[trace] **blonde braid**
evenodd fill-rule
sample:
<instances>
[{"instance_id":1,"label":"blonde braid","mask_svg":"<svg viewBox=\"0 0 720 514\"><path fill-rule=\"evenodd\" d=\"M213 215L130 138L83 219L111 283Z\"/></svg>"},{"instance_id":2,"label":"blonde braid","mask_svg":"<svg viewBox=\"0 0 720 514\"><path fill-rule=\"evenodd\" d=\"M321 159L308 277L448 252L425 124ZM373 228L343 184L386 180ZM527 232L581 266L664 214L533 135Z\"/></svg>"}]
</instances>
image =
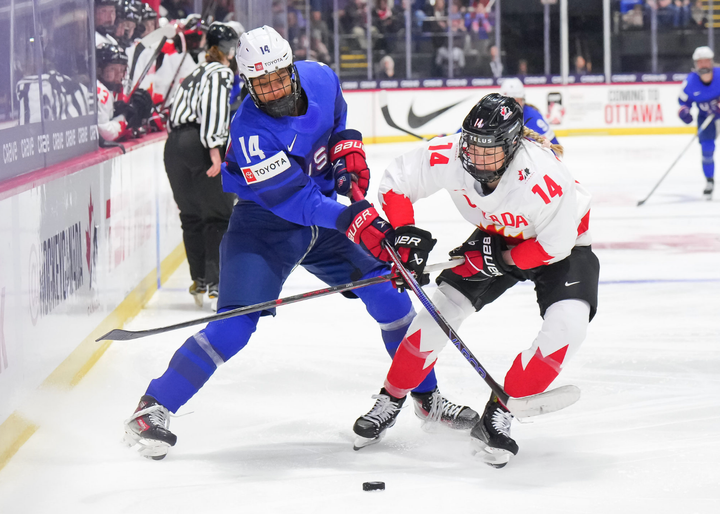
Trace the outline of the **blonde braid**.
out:
<instances>
[{"instance_id":1,"label":"blonde braid","mask_svg":"<svg viewBox=\"0 0 720 514\"><path fill-rule=\"evenodd\" d=\"M523 127L523 136L531 140L535 141L545 147L550 148L557 154L562 157L564 153L564 149L562 145L558 144L551 144L549 140L535 131L532 130L526 127Z\"/></svg>"}]
</instances>

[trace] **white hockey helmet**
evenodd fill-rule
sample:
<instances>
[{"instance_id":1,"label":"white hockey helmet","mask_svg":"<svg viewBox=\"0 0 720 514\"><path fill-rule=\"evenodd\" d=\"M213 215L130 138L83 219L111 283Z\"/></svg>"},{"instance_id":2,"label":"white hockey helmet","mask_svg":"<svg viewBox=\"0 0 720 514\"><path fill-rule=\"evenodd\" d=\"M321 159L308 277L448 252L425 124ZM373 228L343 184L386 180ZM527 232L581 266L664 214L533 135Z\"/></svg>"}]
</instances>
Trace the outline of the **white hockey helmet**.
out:
<instances>
[{"instance_id":1,"label":"white hockey helmet","mask_svg":"<svg viewBox=\"0 0 720 514\"><path fill-rule=\"evenodd\" d=\"M264 26L249 31L242 34L239 40L235 58L238 66L238 71L244 82L253 101L258 108L273 117L278 118L290 115L297 112L302 93L299 76L296 68L293 63L293 56L290 44L277 33L272 27ZM280 98L266 102L261 101L252 83L252 79L273 73L281 72L285 70L291 81L291 92Z\"/></svg>"},{"instance_id":2,"label":"white hockey helmet","mask_svg":"<svg viewBox=\"0 0 720 514\"><path fill-rule=\"evenodd\" d=\"M238 42L236 57L239 73L245 78L255 78L274 72L292 65L293 59L290 44L284 39L272 27L264 26L249 31L242 34Z\"/></svg>"},{"instance_id":3,"label":"white hockey helmet","mask_svg":"<svg viewBox=\"0 0 720 514\"><path fill-rule=\"evenodd\" d=\"M524 86L521 80L517 78L508 78L504 79L500 86L500 94L507 97L525 99L525 93Z\"/></svg>"},{"instance_id":4,"label":"white hockey helmet","mask_svg":"<svg viewBox=\"0 0 720 514\"><path fill-rule=\"evenodd\" d=\"M706 46L700 46L695 49L692 56L693 62L701 59L714 59L714 52L710 47Z\"/></svg>"}]
</instances>

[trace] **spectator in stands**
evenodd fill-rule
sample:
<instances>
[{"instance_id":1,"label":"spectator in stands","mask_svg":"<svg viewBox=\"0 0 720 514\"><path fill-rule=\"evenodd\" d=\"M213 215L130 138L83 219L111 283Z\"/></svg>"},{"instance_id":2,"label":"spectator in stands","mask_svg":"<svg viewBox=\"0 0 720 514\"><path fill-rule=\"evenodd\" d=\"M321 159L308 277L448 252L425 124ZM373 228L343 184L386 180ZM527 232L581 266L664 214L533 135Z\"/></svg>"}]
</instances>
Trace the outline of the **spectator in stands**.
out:
<instances>
[{"instance_id":1,"label":"spectator in stands","mask_svg":"<svg viewBox=\"0 0 720 514\"><path fill-rule=\"evenodd\" d=\"M643 28L644 20L643 7L641 3L637 3L631 7L633 8L622 14L622 26L623 30L641 29Z\"/></svg>"},{"instance_id":2,"label":"spectator in stands","mask_svg":"<svg viewBox=\"0 0 720 514\"><path fill-rule=\"evenodd\" d=\"M478 72L479 76L486 77L491 77L498 78L503 76L504 67L497 46L493 44L489 48L487 54L481 56L481 59Z\"/></svg>"},{"instance_id":3,"label":"spectator in stands","mask_svg":"<svg viewBox=\"0 0 720 514\"><path fill-rule=\"evenodd\" d=\"M690 26L692 22L692 15L691 4L690 0L674 0L674 5L676 9L675 17L672 25L676 28L681 28Z\"/></svg>"},{"instance_id":4,"label":"spectator in stands","mask_svg":"<svg viewBox=\"0 0 720 514\"><path fill-rule=\"evenodd\" d=\"M326 49L331 47L331 33L327 23L323 19L321 10L315 10L311 12L311 33L313 38L317 39L319 43L323 45Z\"/></svg>"},{"instance_id":5,"label":"spectator in stands","mask_svg":"<svg viewBox=\"0 0 720 514\"><path fill-rule=\"evenodd\" d=\"M524 76L528 75L528 63L526 59L519 59L518 64L517 75L520 76Z\"/></svg>"},{"instance_id":6,"label":"spectator in stands","mask_svg":"<svg viewBox=\"0 0 720 514\"><path fill-rule=\"evenodd\" d=\"M692 0L690 6L691 18L689 23L691 27L696 28L705 28L707 20L706 17L706 13L701 3L701 0Z\"/></svg>"},{"instance_id":7,"label":"spectator in stands","mask_svg":"<svg viewBox=\"0 0 720 514\"><path fill-rule=\"evenodd\" d=\"M465 26L464 19L460 12L460 7L457 2L453 2L450 7L449 23L452 36L452 49L449 48L450 39L446 37L445 45L438 48L436 55L436 64L441 70L443 76L449 76L449 59L453 58L453 75L458 76L462 75L466 63L465 54L466 39L467 31Z\"/></svg>"},{"instance_id":8,"label":"spectator in stands","mask_svg":"<svg viewBox=\"0 0 720 514\"><path fill-rule=\"evenodd\" d=\"M574 73L577 75L584 75L590 73L592 68L591 63L584 58L582 54L578 54L574 60Z\"/></svg>"},{"instance_id":9,"label":"spectator in stands","mask_svg":"<svg viewBox=\"0 0 720 514\"><path fill-rule=\"evenodd\" d=\"M365 50L367 49L366 23L367 11L367 5L365 0L349 0L342 15L340 17L340 32L345 35L355 36L350 41L354 41L358 48ZM371 36L377 36L377 27L371 27Z\"/></svg>"},{"instance_id":10,"label":"spectator in stands","mask_svg":"<svg viewBox=\"0 0 720 514\"><path fill-rule=\"evenodd\" d=\"M395 78L395 63L393 58L389 55L385 55L379 62L379 71L377 74L377 80L391 80Z\"/></svg>"}]
</instances>

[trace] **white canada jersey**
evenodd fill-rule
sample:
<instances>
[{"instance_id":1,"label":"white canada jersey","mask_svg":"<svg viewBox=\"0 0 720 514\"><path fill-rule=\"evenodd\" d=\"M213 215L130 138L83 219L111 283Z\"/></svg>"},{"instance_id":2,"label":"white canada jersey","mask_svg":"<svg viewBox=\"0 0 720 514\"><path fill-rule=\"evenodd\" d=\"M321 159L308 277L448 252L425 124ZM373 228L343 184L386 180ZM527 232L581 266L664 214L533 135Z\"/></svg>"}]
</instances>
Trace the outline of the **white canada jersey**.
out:
<instances>
[{"instance_id":1,"label":"white canada jersey","mask_svg":"<svg viewBox=\"0 0 720 514\"><path fill-rule=\"evenodd\" d=\"M114 113L114 106L115 98L113 93L103 84L98 79L97 84L97 92L98 100L97 104L98 112L98 131L100 136L107 141L114 141L123 135L127 127L127 123L124 115L113 117Z\"/></svg>"},{"instance_id":2,"label":"white canada jersey","mask_svg":"<svg viewBox=\"0 0 720 514\"><path fill-rule=\"evenodd\" d=\"M586 246L592 242L588 227L591 196L572 176L561 160L551 150L525 138L494 191L485 196L479 183L463 169L458 150L461 133L445 137L436 138L417 149L395 159L386 170L379 186L380 199L390 222L395 226L414 223L412 204L443 189L448 192L458 210L467 221L483 230L504 236L516 265L523 270L560 261L569 255L574 246Z\"/></svg>"}]
</instances>

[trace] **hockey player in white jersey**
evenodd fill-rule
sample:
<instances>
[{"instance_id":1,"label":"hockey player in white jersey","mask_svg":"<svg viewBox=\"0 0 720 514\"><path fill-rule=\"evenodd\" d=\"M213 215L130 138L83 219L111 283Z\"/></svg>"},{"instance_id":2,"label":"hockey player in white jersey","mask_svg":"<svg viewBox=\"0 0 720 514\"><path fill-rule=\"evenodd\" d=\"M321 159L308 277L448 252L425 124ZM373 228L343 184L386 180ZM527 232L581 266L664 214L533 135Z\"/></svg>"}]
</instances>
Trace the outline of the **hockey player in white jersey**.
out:
<instances>
[{"instance_id":1,"label":"hockey player in white jersey","mask_svg":"<svg viewBox=\"0 0 720 514\"><path fill-rule=\"evenodd\" d=\"M141 127L143 120L149 119L152 102L148 92L139 88L134 91L130 98L125 97L123 93L123 79L127 71L128 58L118 45L102 44L96 49L98 110L98 131L103 141L115 141L132 135L132 130Z\"/></svg>"},{"instance_id":2,"label":"hockey player in white jersey","mask_svg":"<svg viewBox=\"0 0 720 514\"><path fill-rule=\"evenodd\" d=\"M461 215L476 229L462 245L451 252L451 256L464 256L465 264L441 273L432 301L456 331L467 317L493 301L519 281L532 280L544 324L532 345L517 356L505 377L504 388L511 397L522 397L544 392L585 339L587 327L596 312L599 264L590 247L591 239L589 230L590 194L575 181L561 159L563 149L524 127L522 109L514 99L495 94L486 95L466 116L460 133L435 139L389 164L378 190L388 220L395 228L395 247L408 269L414 272L422 285L430 280L423 270L435 241L430 233L415 226L413 203L444 189L448 192ZM376 404L370 412L357 420L354 429L362 444L379 440L384 430L393 425L403 399L433 368L439 353L448 339L427 311L422 311L413 321L396 354ZM495 467L504 467L519 450L510 433L513 416L493 394L482 417L470 433L476 457ZM485 342L482 333L466 337Z\"/></svg>"}]
</instances>

